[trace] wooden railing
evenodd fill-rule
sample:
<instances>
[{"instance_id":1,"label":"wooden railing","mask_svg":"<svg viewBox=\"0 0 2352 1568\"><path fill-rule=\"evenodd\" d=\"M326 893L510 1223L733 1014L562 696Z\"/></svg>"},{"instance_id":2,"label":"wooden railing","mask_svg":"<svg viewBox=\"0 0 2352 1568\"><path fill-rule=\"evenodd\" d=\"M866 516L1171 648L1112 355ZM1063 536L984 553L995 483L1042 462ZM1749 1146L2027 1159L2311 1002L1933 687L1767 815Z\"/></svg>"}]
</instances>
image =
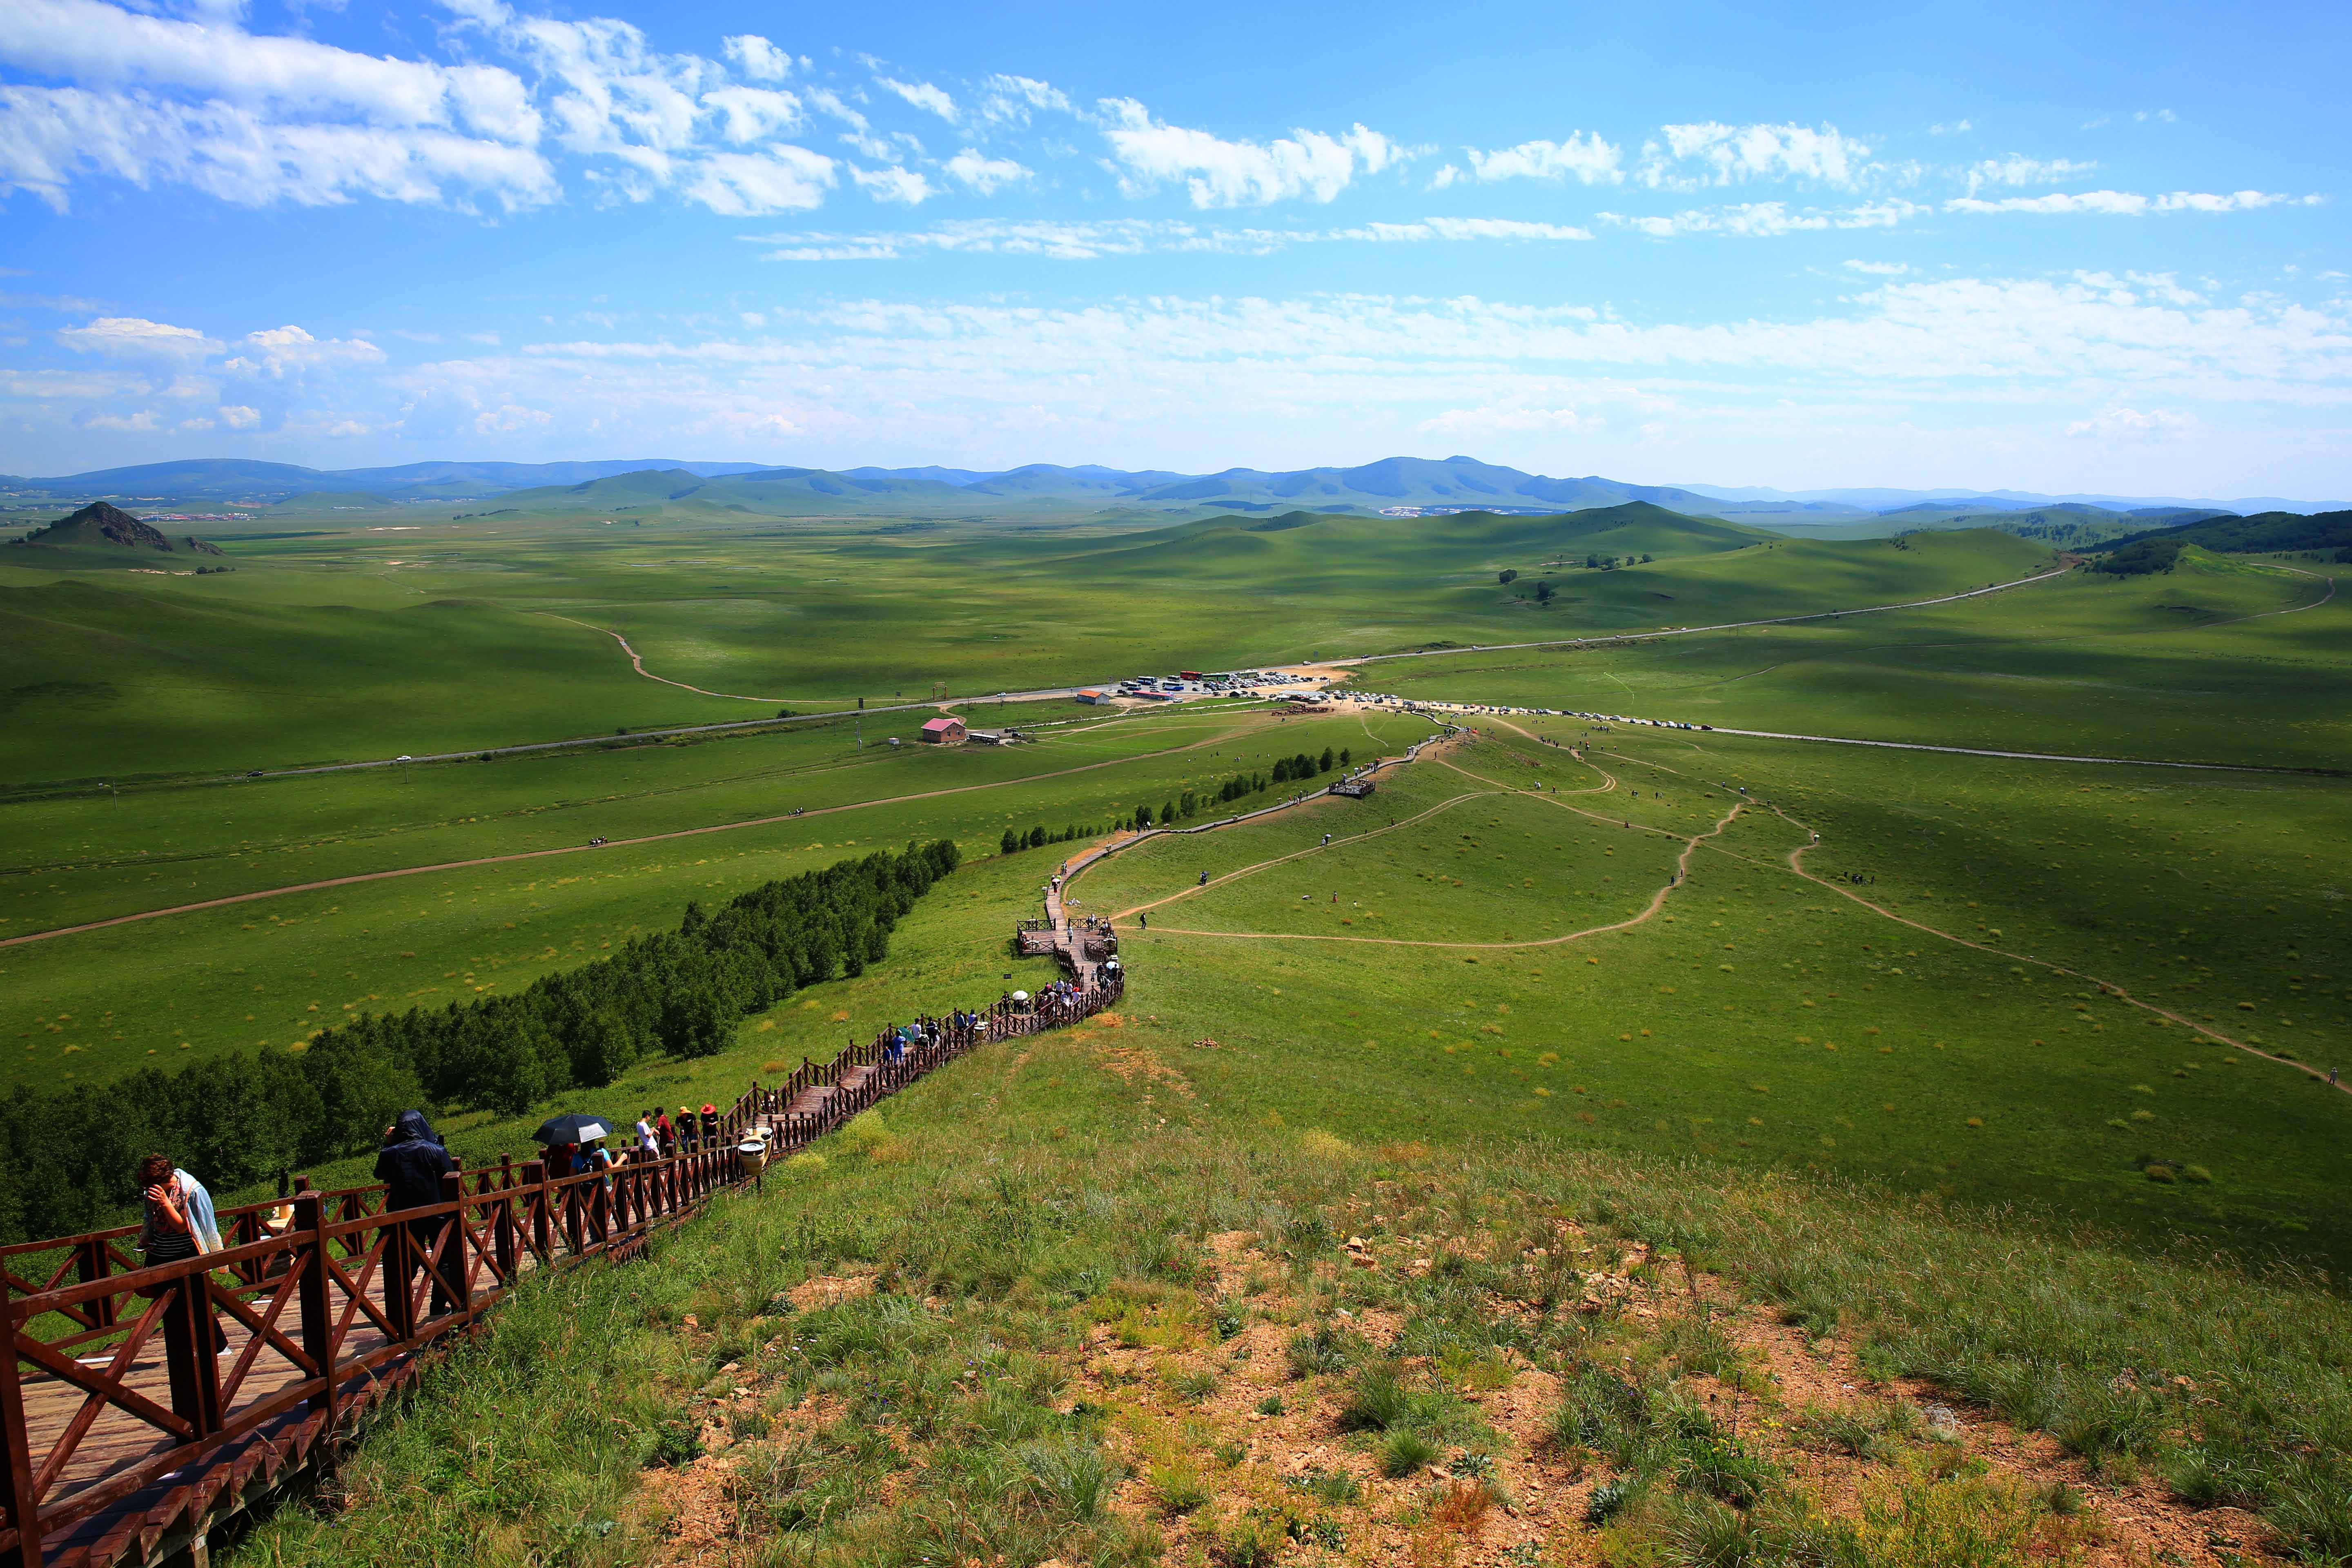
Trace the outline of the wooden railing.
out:
<instances>
[{"instance_id":1,"label":"wooden railing","mask_svg":"<svg viewBox=\"0 0 2352 1568\"><path fill-rule=\"evenodd\" d=\"M637 1150L608 1170L552 1178L541 1160L451 1173L436 1204L389 1210L383 1186L315 1192L302 1177L288 1200L221 1209L222 1251L150 1268L133 1257L134 1226L0 1247L0 1274L14 1354L0 1358L1 1560L25 1567L105 1568L127 1558L144 1562L194 1541L257 1485L266 1486L348 1434L445 1339L470 1331L526 1272L636 1257L650 1234L760 1176L759 1162L738 1155L737 1144L763 1131L771 1155L801 1148L915 1079L980 1045L1071 1024L1118 1001L1124 984L1115 973L1104 983L889 1029L822 1064L805 1061L778 1086L754 1086L717 1114L715 1134L683 1133L695 1146L655 1159Z\"/></svg>"}]
</instances>

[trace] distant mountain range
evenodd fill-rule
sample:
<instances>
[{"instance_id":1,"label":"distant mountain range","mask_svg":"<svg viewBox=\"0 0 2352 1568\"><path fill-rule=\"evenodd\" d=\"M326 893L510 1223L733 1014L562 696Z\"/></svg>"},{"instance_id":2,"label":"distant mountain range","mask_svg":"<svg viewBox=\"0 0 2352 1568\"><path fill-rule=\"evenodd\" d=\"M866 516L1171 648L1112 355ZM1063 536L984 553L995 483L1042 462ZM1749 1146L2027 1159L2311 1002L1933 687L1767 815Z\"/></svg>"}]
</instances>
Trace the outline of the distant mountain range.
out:
<instances>
[{"instance_id":1,"label":"distant mountain range","mask_svg":"<svg viewBox=\"0 0 2352 1568\"><path fill-rule=\"evenodd\" d=\"M2106 516L2205 511L2316 511L2345 502L2307 503L2266 497L2221 501L2156 497L2049 496L2020 491L1850 489L1786 492L1761 488L1635 485L1596 476L1555 479L1455 456L1443 460L1394 458L1358 467L1274 471L1237 468L1204 475L1036 464L1003 470L866 467L845 470L650 458L538 464L443 461L332 471L249 459L196 458L47 478L0 476L0 490L20 498L105 499L130 504L203 500L347 507L498 499L500 508L562 503L614 507L687 500L760 512L782 510L827 514L883 509L940 515L992 507L1140 510L1179 516L1208 512L1483 510L1547 514L1643 501L1683 512L1748 519L1798 531L1916 511L1925 525L1946 526L1956 516L2053 507L2096 509Z\"/></svg>"}]
</instances>

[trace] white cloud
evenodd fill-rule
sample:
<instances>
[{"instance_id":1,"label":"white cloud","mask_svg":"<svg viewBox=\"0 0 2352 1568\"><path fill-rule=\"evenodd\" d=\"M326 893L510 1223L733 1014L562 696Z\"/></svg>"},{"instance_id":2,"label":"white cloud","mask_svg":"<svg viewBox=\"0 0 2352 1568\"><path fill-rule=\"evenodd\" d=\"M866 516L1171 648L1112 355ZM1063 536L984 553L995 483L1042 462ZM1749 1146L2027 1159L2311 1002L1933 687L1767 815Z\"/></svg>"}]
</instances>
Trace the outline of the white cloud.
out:
<instances>
[{"instance_id":1,"label":"white cloud","mask_svg":"<svg viewBox=\"0 0 2352 1568\"><path fill-rule=\"evenodd\" d=\"M2057 182L2079 178L2096 170L2097 163L2060 159L2038 160L2012 154L2005 158L1983 160L1968 167L1965 176L1971 195L1987 184L2015 185Z\"/></svg>"},{"instance_id":2,"label":"white cloud","mask_svg":"<svg viewBox=\"0 0 2352 1568\"><path fill-rule=\"evenodd\" d=\"M2068 424L2065 433L2071 437L2104 440L2148 439L2182 433L2195 426L2198 421L2192 414L2154 408L2144 412L2118 405L2105 410L2091 417Z\"/></svg>"},{"instance_id":3,"label":"white cloud","mask_svg":"<svg viewBox=\"0 0 2352 1568\"><path fill-rule=\"evenodd\" d=\"M1977 214L2016 213L2055 215L2147 216L2182 212L2222 213L2292 205L2317 205L2324 200L2315 195L2301 197L2249 190L2225 194L2179 192L2155 195L2107 190L2081 193L2054 193L2035 196L2016 196L1988 200L1972 197L1953 198L1943 205L1946 211Z\"/></svg>"},{"instance_id":4,"label":"white cloud","mask_svg":"<svg viewBox=\"0 0 2352 1568\"><path fill-rule=\"evenodd\" d=\"M7 27L0 30L0 61L79 84L185 89L243 104L348 116L368 125L460 127L496 140L527 145L538 140L539 123L523 82L510 70L481 65L451 66L359 54L301 37L249 34L226 16L199 22L142 14L95 0L12 0Z\"/></svg>"},{"instance_id":5,"label":"white cloud","mask_svg":"<svg viewBox=\"0 0 2352 1568\"><path fill-rule=\"evenodd\" d=\"M1848 259L1842 264L1848 269L1867 275L1893 277L1907 274L1910 269L1908 264L1889 262L1876 262L1855 259Z\"/></svg>"},{"instance_id":6,"label":"white cloud","mask_svg":"<svg viewBox=\"0 0 2352 1568\"><path fill-rule=\"evenodd\" d=\"M838 94L828 89L814 88L806 91L807 101L820 110L851 127L861 134L867 130L869 122L865 115L846 103Z\"/></svg>"},{"instance_id":7,"label":"white cloud","mask_svg":"<svg viewBox=\"0 0 2352 1568\"><path fill-rule=\"evenodd\" d=\"M128 415L120 415L96 411L85 411L75 422L79 428L89 431L131 434L152 432L160 427L160 421L152 411L141 411Z\"/></svg>"},{"instance_id":8,"label":"white cloud","mask_svg":"<svg viewBox=\"0 0 2352 1568\"><path fill-rule=\"evenodd\" d=\"M1663 126L1658 139L1644 145L1640 174L1645 183L1660 188L1687 188L1706 184L1721 185L1754 180L1801 179L1849 189L1858 184L1872 169L1870 146L1829 126L1811 127L1791 123L1733 126L1712 121Z\"/></svg>"},{"instance_id":9,"label":"white cloud","mask_svg":"<svg viewBox=\"0 0 2352 1568\"><path fill-rule=\"evenodd\" d=\"M221 422L234 429L247 429L257 426L261 417L257 410L248 405L223 405L216 410Z\"/></svg>"},{"instance_id":10,"label":"white cloud","mask_svg":"<svg viewBox=\"0 0 2352 1568\"><path fill-rule=\"evenodd\" d=\"M1033 111L1041 110L1067 113L1073 109L1066 96L1042 80L1016 75L991 75L982 84L985 94L981 111L984 118L1000 121L1026 122Z\"/></svg>"},{"instance_id":11,"label":"white cloud","mask_svg":"<svg viewBox=\"0 0 2352 1568\"><path fill-rule=\"evenodd\" d=\"M1448 163L1440 167L1433 176L1428 188L1433 191L1439 191L1450 188L1465 176L1459 165Z\"/></svg>"},{"instance_id":12,"label":"white cloud","mask_svg":"<svg viewBox=\"0 0 2352 1568\"><path fill-rule=\"evenodd\" d=\"M1396 143L1360 124L1338 137L1303 130L1270 142L1223 140L1208 132L1160 123L1138 100L1102 100L1106 135L1130 193L1175 179L1184 179L1194 207L1259 205L1298 196L1328 204L1360 173L1378 174L1407 155Z\"/></svg>"},{"instance_id":13,"label":"white cloud","mask_svg":"<svg viewBox=\"0 0 2352 1568\"><path fill-rule=\"evenodd\" d=\"M551 412L508 402L494 409L484 409L476 416L473 424L476 432L485 434L509 434L526 429L542 429L551 426L553 417Z\"/></svg>"},{"instance_id":14,"label":"white cloud","mask_svg":"<svg viewBox=\"0 0 2352 1568\"><path fill-rule=\"evenodd\" d=\"M1412 242L1433 240L1461 241L1486 239L1522 241L1580 241L1592 238L1591 231L1583 227L1533 221L1489 218L1430 217L1412 222L1366 224L1313 237L1327 239L1368 239L1384 242Z\"/></svg>"},{"instance_id":15,"label":"white cloud","mask_svg":"<svg viewBox=\"0 0 2352 1568\"><path fill-rule=\"evenodd\" d=\"M767 259L802 262L896 259L924 251L1036 256L1053 259L1088 260L1116 256L1195 252L1265 255L1297 245L1356 242L1580 241L1592 237L1582 227L1515 219L1431 217L1411 222L1370 224L1332 229L1227 228L1171 220L1128 219L1087 222L985 219L950 220L927 230L744 237L749 241L784 247L765 254Z\"/></svg>"},{"instance_id":16,"label":"white cloud","mask_svg":"<svg viewBox=\"0 0 2352 1568\"><path fill-rule=\"evenodd\" d=\"M64 329L56 333L58 341L70 349L118 358L196 361L218 353L223 345L195 330L134 317L100 317L82 326Z\"/></svg>"},{"instance_id":17,"label":"white cloud","mask_svg":"<svg viewBox=\"0 0 2352 1568\"><path fill-rule=\"evenodd\" d=\"M755 216L813 209L822 205L826 192L837 184L836 161L794 145L779 144L758 153L713 154L702 160L683 194L721 216Z\"/></svg>"},{"instance_id":18,"label":"white cloud","mask_svg":"<svg viewBox=\"0 0 2352 1568\"><path fill-rule=\"evenodd\" d=\"M2140 110L2135 112L2133 118L2136 122L2146 122L2152 120L2163 123L2172 123L2177 121L2178 116L2171 109L2163 109L2155 111Z\"/></svg>"},{"instance_id":19,"label":"white cloud","mask_svg":"<svg viewBox=\"0 0 2352 1568\"><path fill-rule=\"evenodd\" d=\"M25 189L62 212L74 182L91 175L117 178L143 188L158 184L184 184L237 205L333 205L362 196L420 204L489 199L508 210L543 204L558 195L554 174L543 158L530 148L425 128L280 121L225 100L186 104L120 92L0 85L0 189Z\"/></svg>"},{"instance_id":20,"label":"white cloud","mask_svg":"<svg viewBox=\"0 0 2352 1568\"><path fill-rule=\"evenodd\" d=\"M803 120L801 101L791 92L735 85L715 89L701 95L701 107L719 119L725 140L739 146L767 139L777 132L795 129Z\"/></svg>"},{"instance_id":21,"label":"white cloud","mask_svg":"<svg viewBox=\"0 0 2352 1568\"><path fill-rule=\"evenodd\" d=\"M253 331L242 342L245 352L226 361L224 368L278 379L352 365L380 364L387 358L379 347L362 340L320 340L298 325Z\"/></svg>"},{"instance_id":22,"label":"white cloud","mask_svg":"<svg viewBox=\"0 0 2352 1568\"><path fill-rule=\"evenodd\" d=\"M701 93L724 85L724 71L716 63L697 56L666 54L652 48L641 29L609 16L572 22L520 13L502 0L445 0L462 20L539 69L549 99L546 110L555 139L568 150L619 164L612 187L629 199L643 199L676 177L677 159L693 146Z\"/></svg>"},{"instance_id":23,"label":"white cloud","mask_svg":"<svg viewBox=\"0 0 2352 1568\"><path fill-rule=\"evenodd\" d=\"M723 41L724 54L748 77L756 80L782 81L790 76L793 63L792 55L760 35L746 34L727 37Z\"/></svg>"},{"instance_id":24,"label":"white cloud","mask_svg":"<svg viewBox=\"0 0 2352 1568\"><path fill-rule=\"evenodd\" d=\"M1548 408L1524 405L1489 406L1448 409L1421 422L1416 428L1424 433L1452 435L1489 435L1500 432L1569 431L1590 430L1606 423L1601 417L1586 415L1574 408Z\"/></svg>"},{"instance_id":25,"label":"white cloud","mask_svg":"<svg viewBox=\"0 0 2352 1568\"><path fill-rule=\"evenodd\" d=\"M1782 202L1750 203L1717 208L1687 210L1670 216L1633 216L1607 213L1598 215L1605 221L1658 239L1697 234L1717 234L1741 237L1773 237L1797 232L1864 228L1894 227L1931 209L1897 198L1838 209L1794 208Z\"/></svg>"},{"instance_id":26,"label":"white cloud","mask_svg":"<svg viewBox=\"0 0 2352 1568\"><path fill-rule=\"evenodd\" d=\"M982 195L987 195L1008 184L1032 178L1032 171L1013 160L986 157L973 148L966 147L944 164L945 172L961 184Z\"/></svg>"},{"instance_id":27,"label":"white cloud","mask_svg":"<svg viewBox=\"0 0 2352 1568\"><path fill-rule=\"evenodd\" d=\"M1956 121L1934 124L1929 127L1929 134L1937 136L1968 132L1973 130L1971 122L1965 118Z\"/></svg>"},{"instance_id":28,"label":"white cloud","mask_svg":"<svg viewBox=\"0 0 2352 1568\"><path fill-rule=\"evenodd\" d=\"M918 172L897 166L872 171L853 167L850 173L856 184L878 201L916 206L935 193L925 176Z\"/></svg>"},{"instance_id":29,"label":"white cloud","mask_svg":"<svg viewBox=\"0 0 2352 1568\"><path fill-rule=\"evenodd\" d=\"M911 104L954 124L960 118L957 107L948 93L931 83L906 83L883 75L876 78L880 86Z\"/></svg>"},{"instance_id":30,"label":"white cloud","mask_svg":"<svg viewBox=\"0 0 2352 1568\"><path fill-rule=\"evenodd\" d=\"M1622 181L1622 150L1593 132L1574 132L1562 141L1529 141L1510 148L1491 152L1465 149L1465 155L1476 177L1483 182L1521 177L1562 181L1570 177L1584 184Z\"/></svg>"}]
</instances>

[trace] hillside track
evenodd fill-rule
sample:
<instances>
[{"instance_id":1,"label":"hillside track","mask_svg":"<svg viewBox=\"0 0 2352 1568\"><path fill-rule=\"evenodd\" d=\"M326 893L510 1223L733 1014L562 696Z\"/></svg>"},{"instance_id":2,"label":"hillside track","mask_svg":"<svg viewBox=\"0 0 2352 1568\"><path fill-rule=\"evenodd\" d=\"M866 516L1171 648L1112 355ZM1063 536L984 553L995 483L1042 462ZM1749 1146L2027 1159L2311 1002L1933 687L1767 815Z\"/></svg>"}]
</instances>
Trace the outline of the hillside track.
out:
<instances>
[{"instance_id":1,"label":"hillside track","mask_svg":"<svg viewBox=\"0 0 2352 1568\"><path fill-rule=\"evenodd\" d=\"M1806 843L1788 853L1787 867L1803 879L1826 889L1885 919L1945 942L2020 963L2026 963L2095 987L2105 995L2189 1030L2203 1039L2217 1042L2262 1059L2294 1069L2322 1084L2327 1084L2327 1075L2316 1068L2271 1053L2209 1025L2138 996L2118 984L2045 958L2011 951L1948 932L1887 909L1844 885L1807 870L1802 858L1819 844ZM1810 835L1812 830L1775 805L1773 814ZM2352 1085L2339 1083L2327 1086L2352 1095Z\"/></svg>"},{"instance_id":2,"label":"hillside track","mask_svg":"<svg viewBox=\"0 0 2352 1568\"><path fill-rule=\"evenodd\" d=\"M2032 585L2068 574L2074 568L2072 562L2034 575L1954 594L1914 601L1696 626L1664 628L1653 631L1565 637L1522 643L1493 644L1331 659L1325 662L1335 667L1353 667L1393 660L1566 647L1585 647L1649 640L1655 637L1694 636L1749 627L1834 619L1952 603Z\"/></svg>"},{"instance_id":3,"label":"hillside track","mask_svg":"<svg viewBox=\"0 0 2352 1568\"><path fill-rule=\"evenodd\" d=\"M170 906L0 939L1 949L180 914L382 880L586 853L595 853L798 821L876 807L1009 787L1171 755L1231 740L1234 731L1160 751L1000 781L913 793L608 841L601 845L579 844L400 868L291 884Z\"/></svg>"}]
</instances>

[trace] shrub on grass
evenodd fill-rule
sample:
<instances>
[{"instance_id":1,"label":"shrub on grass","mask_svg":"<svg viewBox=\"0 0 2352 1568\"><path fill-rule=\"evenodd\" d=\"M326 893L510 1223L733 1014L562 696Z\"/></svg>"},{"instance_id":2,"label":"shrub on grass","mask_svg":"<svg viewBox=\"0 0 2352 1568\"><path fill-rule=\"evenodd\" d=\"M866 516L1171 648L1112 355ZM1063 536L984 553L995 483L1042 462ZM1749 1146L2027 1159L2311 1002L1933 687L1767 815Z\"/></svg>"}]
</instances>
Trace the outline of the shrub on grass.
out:
<instances>
[{"instance_id":1,"label":"shrub on grass","mask_svg":"<svg viewBox=\"0 0 2352 1568\"><path fill-rule=\"evenodd\" d=\"M1287 1538L1285 1531L1254 1515L1244 1515L1212 1533L1208 1544L1210 1558L1221 1568L1272 1568L1284 1549Z\"/></svg>"},{"instance_id":2,"label":"shrub on grass","mask_svg":"<svg viewBox=\"0 0 2352 1568\"><path fill-rule=\"evenodd\" d=\"M1587 1496L1583 1518L1587 1524L1597 1527L1607 1524L1625 1511L1641 1494L1643 1485L1637 1477L1617 1477L1597 1484Z\"/></svg>"},{"instance_id":3,"label":"shrub on grass","mask_svg":"<svg viewBox=\"0 0 2352 1568\"><path fill-rule=\"evenodd\" d=\"M1124 1474L1120 1467L1097 1444L1084 1441L1034 1443L1024 1447L1022 1456L1037 1494L1064 1520L1087 1524L1102 1517Z\"/></svg>"},{"instance_id":4,"label":"shrub on grass","mask_svg":"<svg viewBox=\"0 0 2352 1568\"><path fill-rule=\"evenodd\" d=\"M1351 1331L1323 1323L1309 1331L1293 1334L1285 1347L1288 1368L1293 1377L1341 1373L1358 1362L1370 1348L1367 1341Z\"/></svg>"},{"instance_id":5,"label":"shrub on grass","mask_svg":"<svg viewBox=\"0 0 2352 1568\"><path fill-rule=\"evenodd\" d=\"M1188 1462L1181 1461L1152 1468L1146 1478L1155 1503L1163 1515L1172 1518L1191 1513L1207 1503L1213 1494L1202 1474Z\"/></svg>"},{"instance_id":6,"label":"shrub on grass","mask_svg":"<svg viewBox=\"0 0 2352 1568\"><path fill-rule=\"evenodd\" d=\"M1433 1395L1412 1388L1405 1383L1402 1368L1393 1363L1381 1361L1359 1371L1338 1415L1338 1424L1343 1431L1388 1431L1402 1426L1427 1423L1439 1414Z\"/></svg>"},{"instance_id":7,"label":"shrub on grass","mask_svg":"<svg viewBox=\"0 0 2352 1568\"><path fill-rule=\"evenodd\" d=\"M1444 1450L1437 1444L1421 1432L1409 1428L1400 1428L1387 1434L1376 1450L1377 1464L1382 1475L1392 1479L1408 1477L1434 1462Z\"/></svg>"},{"instance_id":8,"label":"shrub on grass","mask_svg":"<svg viewBox=\"0 0 2352 1568\"><path fill-rule=\"evenodd\" d=\"M1180 1396L1197 1403L1215 1394L1219 1385L1217 1374L1212 1371L1194 1369L1180 1373L1171 1379L1171 1387Z\"/></svg>"}]
</instances>

